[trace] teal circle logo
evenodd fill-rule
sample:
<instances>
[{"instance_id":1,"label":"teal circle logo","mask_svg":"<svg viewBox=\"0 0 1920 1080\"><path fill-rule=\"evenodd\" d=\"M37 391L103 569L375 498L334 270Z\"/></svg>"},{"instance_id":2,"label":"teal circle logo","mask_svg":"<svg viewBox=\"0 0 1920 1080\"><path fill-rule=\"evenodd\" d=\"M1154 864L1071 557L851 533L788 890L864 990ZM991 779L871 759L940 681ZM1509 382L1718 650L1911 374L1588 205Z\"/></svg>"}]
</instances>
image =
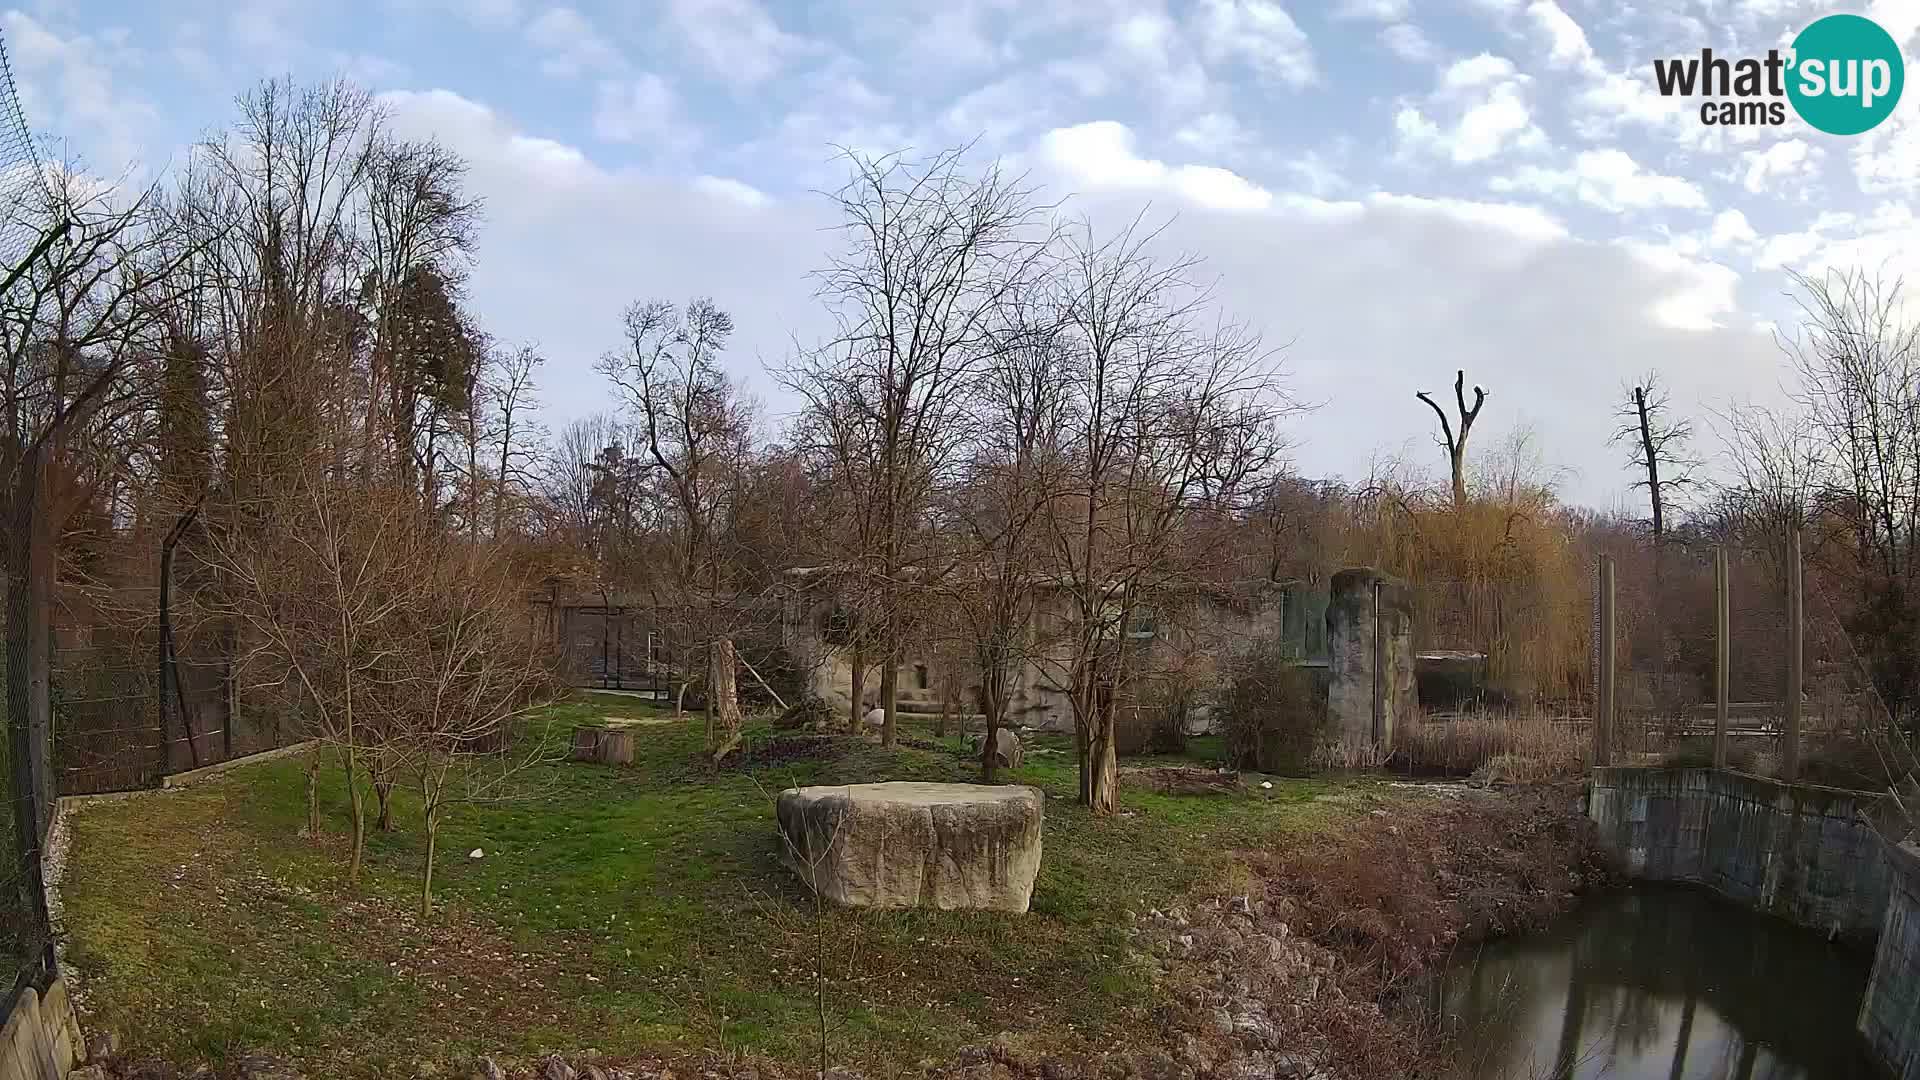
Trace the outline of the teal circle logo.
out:
<instances>
[{"instance_id":1,"label":"teal circle logo","mask_svg":"<svg viewBox=\"0 0 1920 1080\"><path fill-rule=\"evenodd\" d=\"M1904 61L1900 48L1891 35L1870 19L1850 14L1827 15L1806 27L1794 40L1786 92L1796 112L1812 127L1832 135L1855 135L1868 131L1883 121L1898 103L1904 86Z\"/></svg>"}]
</instances>

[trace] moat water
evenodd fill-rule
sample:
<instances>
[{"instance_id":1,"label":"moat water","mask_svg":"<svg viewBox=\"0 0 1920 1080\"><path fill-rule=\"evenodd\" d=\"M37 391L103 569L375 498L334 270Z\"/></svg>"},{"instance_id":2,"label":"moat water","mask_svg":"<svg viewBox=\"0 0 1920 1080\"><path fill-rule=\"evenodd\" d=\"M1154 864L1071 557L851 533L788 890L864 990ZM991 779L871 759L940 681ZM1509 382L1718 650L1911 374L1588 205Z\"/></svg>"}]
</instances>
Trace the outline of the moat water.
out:
<instances>
[{"instance_id":1,"label":"moat water","mask_svg":"<svg viewBox=\"0 0 1920 1080\"><path fill-rule=\"evenodd\" d=\"M1871 956L1693 889L1657 886L1592 898L1545 933L1488 943L1458 961L1436 989L1436 1001L1451 1022L1462 1025L1460 1077L1523 1080L1680 1080L1847 1080L1879 1078L1854 1027L1871 964Z\"/></svg>"}]
</instances>

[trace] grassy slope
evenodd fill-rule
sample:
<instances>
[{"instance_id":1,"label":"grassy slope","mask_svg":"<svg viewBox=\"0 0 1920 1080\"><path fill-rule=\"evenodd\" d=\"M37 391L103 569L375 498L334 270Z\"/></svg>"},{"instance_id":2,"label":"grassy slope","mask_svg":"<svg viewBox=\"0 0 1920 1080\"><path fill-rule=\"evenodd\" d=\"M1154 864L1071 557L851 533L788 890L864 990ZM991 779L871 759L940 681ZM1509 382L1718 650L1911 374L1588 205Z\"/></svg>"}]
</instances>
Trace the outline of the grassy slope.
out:
<instances>
[{"instance_id":1,"label":"grassy slope","mask_svg":"<svg viewBox=\"0 0 1920 1080\"><path fill-rule=\"evenodd\" d=\"M274 1049L345 1076L482 1051L530 1054L549 1049L754 1051L798 1062L817 1048L816 959L830 970L826 1008L836 1060L900 1065L1009 1028L1067 1042L1122 1034L1145 1013L1148 982L1126 957L1121 910L1159 904L1231 868L1225 851L1263 847L1339 819L1330 783L1286 780L1243 797L1166 796L1127 790L1123 817L1097 821L1074 805L1071 754L1037 755L1012 778L1048 791L1044 861L1030 916L827 911L822 917L777 860L770 797L784 786L880 779L970 780L972 765L947 752L855 746L845 757L714 773L700 761L698 720L639 729L634 768L555 764L531 771L520 798L452 809L435 869L441 911L424 925L413 912L422 842L414 799L400 801L400 831L370 838L368 879L358 891L343 886L346 797L338 769L327 770L321 795L330 833L316 841L296 838L305 821L303 763L291 759L249 767L198 788L89 807L76 816L64 894L70 958L85 976L82 993L90 1021L118 1031L131 1048L183 1059L225 1060L251 1049ZM556 741L572 723L608 715L654 715L646 703L602 695L555 707Z\"/></svg>"}]
</instances>

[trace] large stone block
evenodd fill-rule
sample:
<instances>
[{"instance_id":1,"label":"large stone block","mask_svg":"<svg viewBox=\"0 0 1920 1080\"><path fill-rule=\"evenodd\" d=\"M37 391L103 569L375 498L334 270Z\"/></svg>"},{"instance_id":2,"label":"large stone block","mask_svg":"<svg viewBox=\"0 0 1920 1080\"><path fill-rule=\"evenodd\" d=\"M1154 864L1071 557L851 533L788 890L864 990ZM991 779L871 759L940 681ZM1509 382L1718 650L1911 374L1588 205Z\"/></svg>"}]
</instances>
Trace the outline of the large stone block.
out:
<instances>
[{"instance_id":1,"label":"large stone block","mask_svg":"<svg viewBox=\"0 0 1920 1080\"><path fill-rule=\"evenodd\" d=\"M1415 720L1417 701L1412 644L1412 594L1404 583L1373 568L1354 568L1340 571L1332 577L1326 620L1330 675L1328 698L1328 733L1339 741L1356 744L1391 743L1394 730Z\"/></svg>"},{"instance_id":2,"label":"large stone block","mask_svg":"<svg viewBox=\"0 0 1920 1080\"><path fill-rule=\"evenodd\" d=\"M1016 786L892 782L788 789L780 794L776 808L784 861L814 889L835 902L852 906L1027 911L1041 859L1044 795L1036 788Z\"/></svg>"}]
</instances>

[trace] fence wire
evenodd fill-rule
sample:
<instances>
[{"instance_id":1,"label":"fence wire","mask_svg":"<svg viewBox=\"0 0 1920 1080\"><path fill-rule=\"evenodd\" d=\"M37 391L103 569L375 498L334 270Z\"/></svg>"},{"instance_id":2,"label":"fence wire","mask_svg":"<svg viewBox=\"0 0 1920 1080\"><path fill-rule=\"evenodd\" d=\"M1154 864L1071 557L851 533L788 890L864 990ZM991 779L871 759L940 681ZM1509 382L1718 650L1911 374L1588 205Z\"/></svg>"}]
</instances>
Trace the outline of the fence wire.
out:
<instances>
[{"instance_id":1,"label":"fence wire","mask_svg":"<svg viewBox=\"0 0 1920 1080\"><path fill-rule=\"evenodd\" d=\"M0 810L0 833L8 845L0 876L0 948L4 948L15 977L1 985L0 1017L10 1011L12 1000L26 985L44 986L52 974L51 932L39 870L39 859L53 787L50 765L50 718L44 708L32 709L32 642L47 640L23 631L34 623L35 607L9 573L1 625L6 627L0 706L4 711L5 738L0 740L0 755L7 795ZM5 39L0 36L0 289L12 289L50 226L48 191L7 56ZM0 547L9 568L19 566L33 500L17 494L0 502L12 511L0 514ZM0 491L13 491L17 476L0 474Z\"/></svg>"}]
</instances>

